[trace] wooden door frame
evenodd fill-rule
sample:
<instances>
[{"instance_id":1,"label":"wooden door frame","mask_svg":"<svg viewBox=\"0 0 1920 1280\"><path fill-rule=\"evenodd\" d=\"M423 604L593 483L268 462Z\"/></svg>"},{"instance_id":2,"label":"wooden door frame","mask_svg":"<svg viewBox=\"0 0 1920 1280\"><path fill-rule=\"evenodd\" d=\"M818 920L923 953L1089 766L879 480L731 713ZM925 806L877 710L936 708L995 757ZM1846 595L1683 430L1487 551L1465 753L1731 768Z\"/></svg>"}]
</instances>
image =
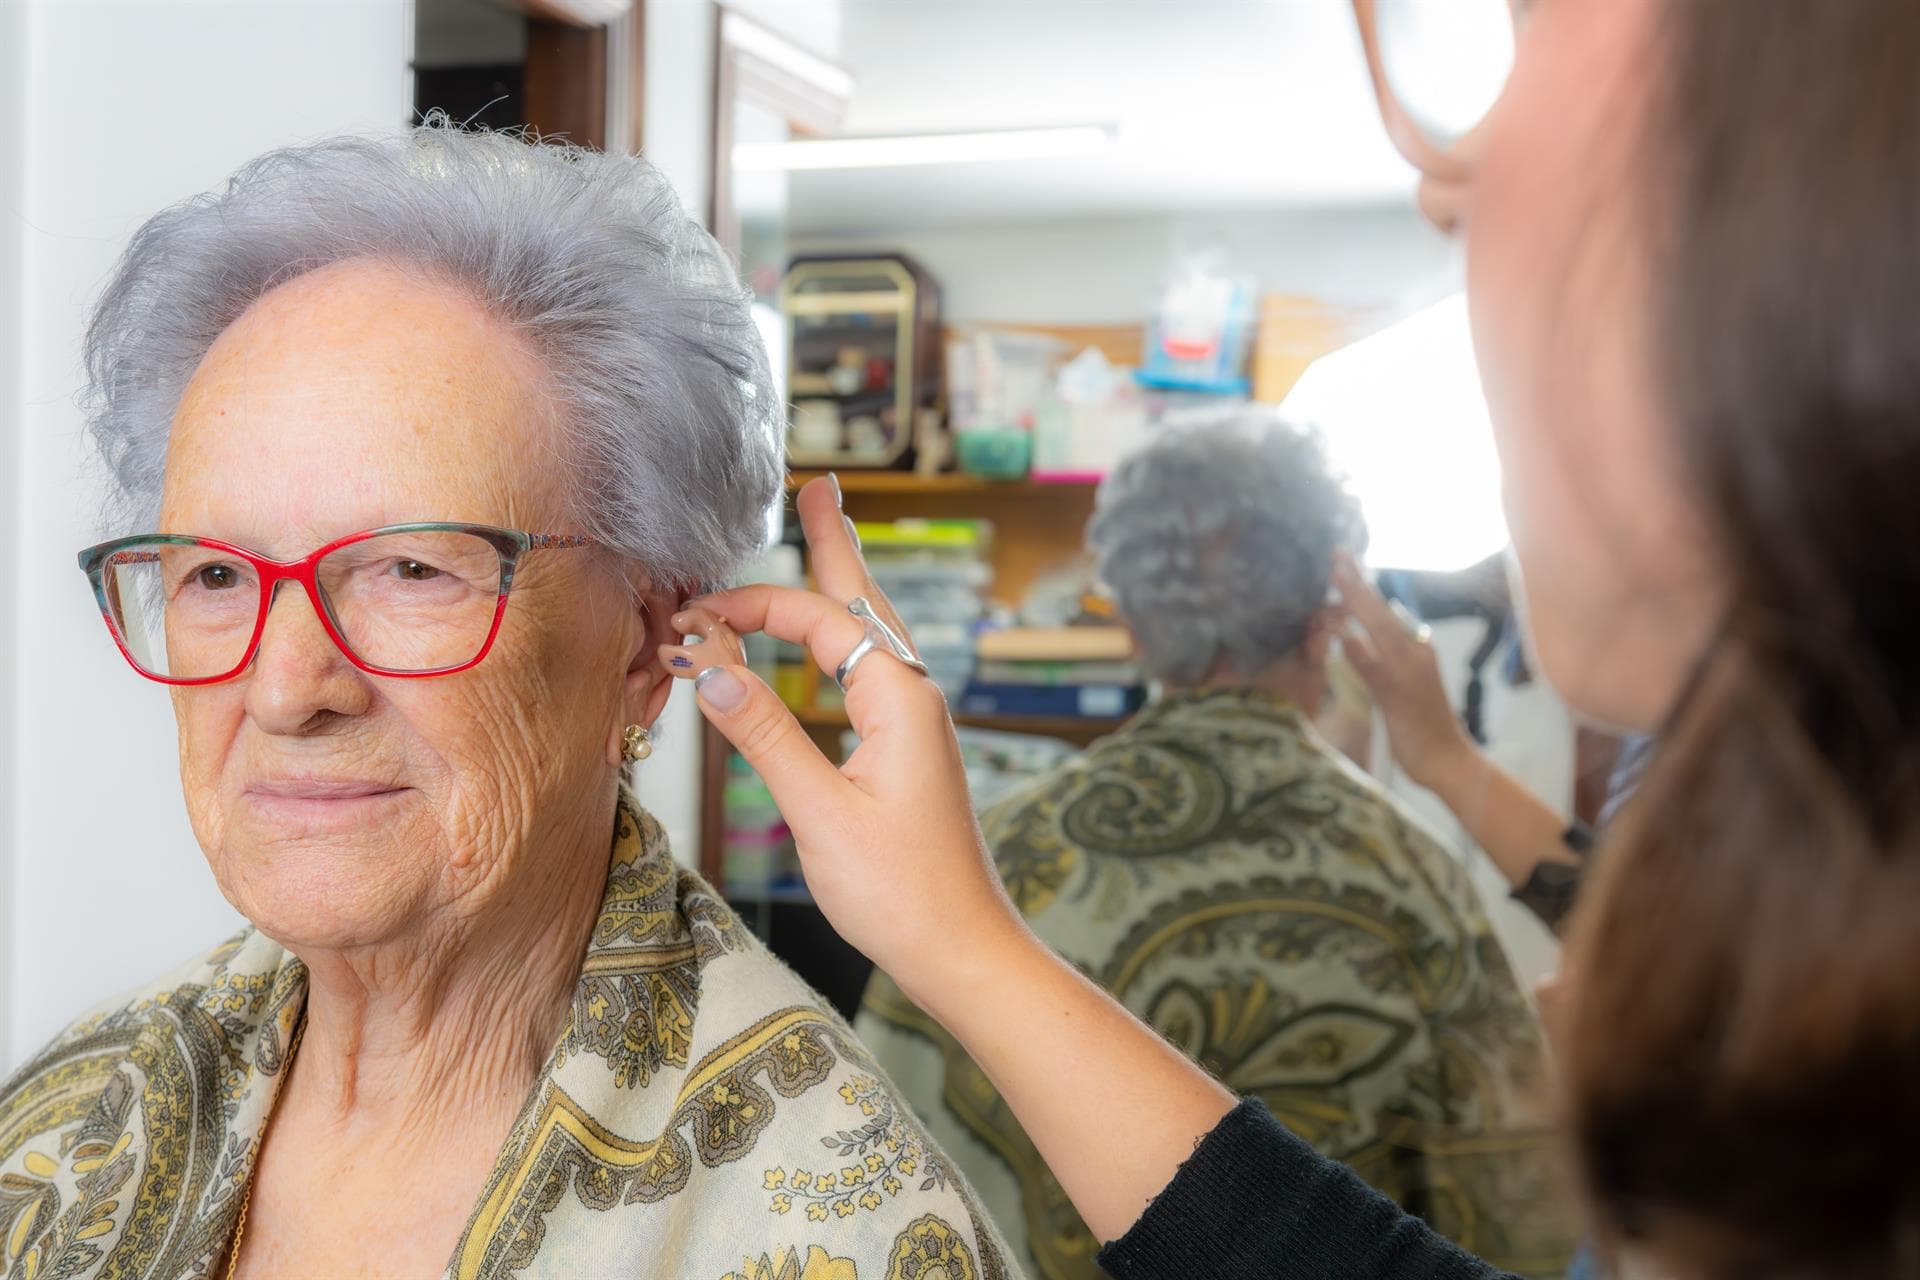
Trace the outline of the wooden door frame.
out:
<instances>
[{"instance_id":1,"label":"wooden door frame","mask_svg":"<svg viewBox=\"0 0 1920 1280\"><path fill-rule=\"evenodd\" d=\"M644 134L645 0L633 0L610 22L592 20L610 8L605 4L582 4L552 0L520 0L528 15L522 106L527 123L536 133L593 149L638 153Z\"/></svg>"}]
</instances>

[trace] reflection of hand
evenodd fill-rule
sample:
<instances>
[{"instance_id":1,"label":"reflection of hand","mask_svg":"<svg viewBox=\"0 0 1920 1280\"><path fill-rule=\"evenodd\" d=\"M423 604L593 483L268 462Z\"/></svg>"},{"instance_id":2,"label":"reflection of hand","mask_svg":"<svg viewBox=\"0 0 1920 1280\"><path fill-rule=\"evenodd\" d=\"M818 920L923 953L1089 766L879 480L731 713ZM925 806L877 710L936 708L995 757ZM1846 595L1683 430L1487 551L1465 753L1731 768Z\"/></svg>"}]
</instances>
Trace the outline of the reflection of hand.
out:
<instances>
[{"instance_id":1,"label":"reflection of hand","mask_svg":"<svg viewBox=\"0 0 1920 1280\"><path fill-rule=\"evenodd\" d=\"M1432 645L1408 627L1397 612L1364 577L1350 558L1336 557L1333 577L1351 624L1342 634L1343 653L1369 689L1384 718L1394 758L1414 782L1439 791L1444 780L1478 757L1478 751L1450 705Z\"/></svg>"},{"instance_id":2,"label":"reflection of hand","mask_svg":"<svg viewBox=\"0 0 1920 1280\"><path fill-rule=\"evenodd\" d=\"M821 670L832 671L865 635L846 602L863 595L898 635L907 636L896 614L870 578L830 481L814 481L797 498L819 593L771 586L747 587L694 600L673 622L685 634L699 634L701 645L662 647L660 660L670 674L695 681L703 713L763 777L791 830L813 898L836 931L887 971L909 995L939 1016L942 992L966 981L966 958L1002 941L1029 946L1031 939L1002 889L973 817L960 756L944 698L934 683L877 649L862 660L850 678L845 707L862 744L840 767L830 763L775 693L746 668L737 633L759 631L808 647Z\"/></svg>"}]
</instances>

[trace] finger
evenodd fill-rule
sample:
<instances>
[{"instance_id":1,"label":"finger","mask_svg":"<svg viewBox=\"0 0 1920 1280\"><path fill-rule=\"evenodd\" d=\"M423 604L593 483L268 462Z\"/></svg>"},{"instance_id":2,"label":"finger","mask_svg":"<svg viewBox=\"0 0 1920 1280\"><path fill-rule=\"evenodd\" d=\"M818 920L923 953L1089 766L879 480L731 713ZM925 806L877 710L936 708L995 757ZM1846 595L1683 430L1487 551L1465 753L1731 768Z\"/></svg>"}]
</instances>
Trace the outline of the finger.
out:
<instances>
[{"instance_id":1,"label":"finger","mask_svg":"<svg viewBox=\"0 0 1920 1280\"><path fill-rule=\"evenodd\" d=\"M706 596L689 603L689 611L701 610L722 620L736 633L761 632L806 647L820 669L831 674L866 634L863 625L842 603L815 592L766 584L757 584Z\"/></svg>"},{"instance_id":2,"label":"finger","mask_svg":"<svg viewBox=\"0 0 1920 1280\"><path fill-rule=\"evenodd\" d=\"M845 602L862 595L870 596L872 589L870 576L849 521L843 511L837 478L827 477L806 484L796 498L796 506L809 551L812 574L819 589L825 595Z\"/></svg>"},{"instance_id":3,"label":"finger","mask_svg":"<svg viewBox=\"0 0 1920 1280\"><path fill-rule=\"evenodd\" d=\"M1337 554L1334 560L1332 578L1341 595L1343 606L1350 617L1360 625L1376 645L1391 643L1394 636L1406 634L1404 627L1386 599L1365 576L1356 563L1344 554Z\"/></svg>"},{"instance_id":4,"label":"finger","mask_svg":"<svg viewBox=\"0 0 1920 1280\"><path fill-rule=\"evenodd\" d=\"M885 593L877 586L865 561L851 518L844 515L837 478L832 476L809 482L795 500L807 542L814 581L821 594L848 604L858 596L867 599L874 612L912 649L911 635Z\"/></svg>"},{"instance_id":5,"label":"finger","mask_svg":"<svg viewBox=\"0 0 1920 1280\"><path fill-rule=\"evenodd\" d=\"M759 631L806 647L822 671L834 674L865 636L864 624L839 603L817 593L759 583L706 597L691 606L719 616L738 632ZM846 708L852 728L866 742L883 733L902 732L910 737L931 730L951 739L950 717L942 693L925 674L896 660L883 645L870 651L847 681ZM697 648L689 655L696 664L704 665Z\"/></svg>"},{"instance_id":6,"label":"finger","mask_svg":"<svg viewBox=\"0 0 1920 1280\"><path fill-rule=\"evenodd\" d=\"M762 778L787 821L802 838L829 835L823 831L808 832L805 828L830 820L820 815L843 816L846 806L866 803L866 797L827 759L792 714L767 685L744 666L722 665L707 667L695 681L697 700L704 715Z\"/></svg>"}]
</instances>

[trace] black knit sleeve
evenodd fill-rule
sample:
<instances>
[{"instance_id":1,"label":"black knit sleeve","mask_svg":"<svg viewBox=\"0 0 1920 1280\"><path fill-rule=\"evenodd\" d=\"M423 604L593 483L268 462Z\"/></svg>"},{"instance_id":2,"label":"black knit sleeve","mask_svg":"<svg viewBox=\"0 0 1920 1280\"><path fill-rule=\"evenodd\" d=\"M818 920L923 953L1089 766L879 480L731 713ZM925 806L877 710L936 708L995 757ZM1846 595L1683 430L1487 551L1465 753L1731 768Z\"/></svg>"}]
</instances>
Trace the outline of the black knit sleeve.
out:
<instances>
[{"instance_id":1,"label":"black knit sleeve","mask_svg":"<svg viewBox=\"0 0 1920 1280\"><path fill-rule=\"evenodd\" d=\"M1563 844L1580 859L1579 865L1547 860L1536 864L1527 882L1510 895L1529 909L1550 928L1558 929L1575 906L1587 868L1584 863L1596 844L1596 834L1584 824L1576 821L1562 835Z\"/></svg>"},{"instance_id":2,"label":"black knit sleeve","mask_svg":"<svg viewBox=\"0 0 1920 1280\"><path fill-rule=\"evenodd\" d=\"M1323 1157L1277 1122L1261 1102L1248 1099L1235 1108L1212 1130L1126 1235L1104 1247L1097 1261L1114 1280L1244 1280L1252 1275L1287 1280L1497 1280L1505 1275L1444 1239L1369 1186L1344 1165Z\"/></svg>"}]
</instances>

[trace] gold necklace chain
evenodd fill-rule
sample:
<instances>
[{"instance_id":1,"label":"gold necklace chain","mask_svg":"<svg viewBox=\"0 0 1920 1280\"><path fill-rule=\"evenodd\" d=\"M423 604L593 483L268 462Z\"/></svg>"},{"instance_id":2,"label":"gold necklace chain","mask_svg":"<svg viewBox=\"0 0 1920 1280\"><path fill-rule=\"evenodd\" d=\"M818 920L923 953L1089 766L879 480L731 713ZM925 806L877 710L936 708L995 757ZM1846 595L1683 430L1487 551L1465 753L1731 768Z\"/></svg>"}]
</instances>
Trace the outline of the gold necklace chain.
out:
<instances>
[{"instance_id":1,"label":"gold necklace chain","mask_svg":"<svg viewBox=\"0 0 1920 1280\"><path fill-rule=\"evenodd\" d=\"M256 1176L259 1152L256 1152L254 1168L250 1171L229 1253L229 1261L225 1272L226 1280L235 1280ZM286 1060L286 1069L290 1075L293 1059L299 1048L306 1028L306 1017L303 1011L291 1041ZM280 1094L276 1093L273 1106L262 1129L261 1145L263 1150L266 1133L277 1110Z\"/></svg>"}]
</instances>

